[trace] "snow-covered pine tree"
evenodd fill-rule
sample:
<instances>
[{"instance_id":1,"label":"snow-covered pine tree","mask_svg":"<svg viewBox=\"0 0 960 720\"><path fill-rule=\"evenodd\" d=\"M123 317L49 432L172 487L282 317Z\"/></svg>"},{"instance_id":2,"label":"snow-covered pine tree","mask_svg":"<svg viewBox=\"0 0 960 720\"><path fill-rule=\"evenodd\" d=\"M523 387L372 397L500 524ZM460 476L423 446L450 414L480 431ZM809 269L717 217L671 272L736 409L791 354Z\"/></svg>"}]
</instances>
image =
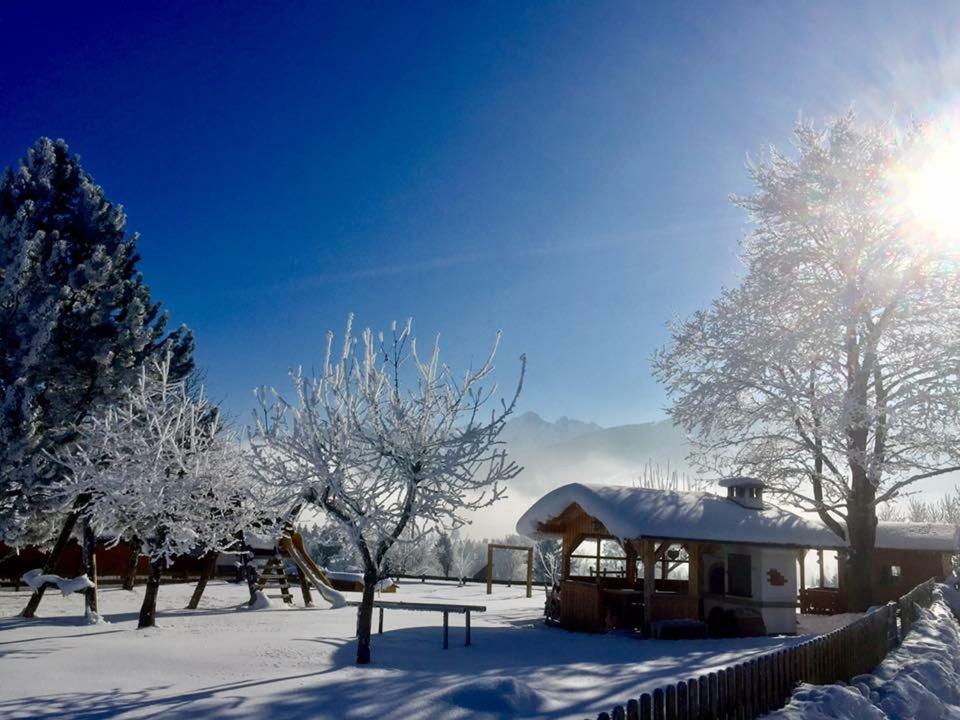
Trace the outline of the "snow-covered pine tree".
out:
<instances>
[{"instance_id":1,"label":"snow-covered pine tree","mask_svg":"<svg viewBox=\"0 0 960 720\"><path fill-rule=\"evenodd\" d=\"M278 397L271 403L263 390L251 447L253 466L258 476L287 494L292 505L302 498L340 524L363 562L364 592L358 612L358 664L370 663L370 635L375 586L385 575L390 550L409 527L459 527L466 522L463 512L488 506L504 495L503 483L515 477L522 469L509 459L498 437L513 409L522 386L525 360L522 356L520 378L514 397L486 415L485 406L497 389L483 386L493 373L495 348L480 367L457 378L449 367L440 363L438 342L427 357L421 357L411 334L412 324L393 328L390 341L365 329L359 344L353 334L350 320L340 352L336 351L330 334L322 372L312 380L299 371L292 373L296 393L294 403Z\"/></svg>"},{"instance_id":2,"label":"snow-covered pine tree","mask_svg":"<svg viewBox=\"0 0 960 720\"><path fill-rule=\"evenodd\" d=\"M894 200L896 172L921 144L918 132L895 134L884 128L860 127L850 113L819 129L808 123L797 125L793 156L772 150L768 159L749 168L757 192L734 200L748 212L754 228L740 243L746 273L738 286L724 290L712 306L673 326L671 343L655 357L655 371L672 398L671 417L698 440L695 456L701 467L725 474L758 476L784 501L818 512L824 523L849 542L849 573L846 585L850 610L863 611L872 603L869 580L879 507L918 481L960 469L960 274L956 259L946 255Z\"/></svg>"},{"instance_id":3,"label":"snow-covered pine tree","mask_svg":"<svg viewBox=\"0 0 960 720\"><path fill-rule=\"evenodd\" d=\"M69 470L67 482L74 493L88 497L80 512L97 534L116 543L137 537L151 568L139 620L139 628L153 626L162 569L178 554L232 549L238 532L271 514L255 490L234 434L223 423L220 413L206 398L201 387L192 392L185 381L172 379L171 356L161 361L150 361L133 387L113 405L107 406L82 423L72 452L62 454L60 460Z\"/></svg>"},{"instance_id":4,"label":"snow-covered pine tree","mask_svg":"<svg viewBox=\"0 0 960 720\"><path fill-rule=\"evenodd\" d=\"M165 336L166 317L154 302L137 268L136 235L127 234L124 210L109 201L64 142L41 138L15 168L8 168L0 179L0 391L0 538L11 544L47 543L57 536L45 572L51 572L77 521L75 508L63 507L49 489L59 484L58 469L48 458L75 439L75 428L98 406L112 401L134 382L143 363L160 350L172 353L175 372L182 376L192 369L193 336L184 328ZM42 587L29 601L23 615L32 617L43 593ZM60 517L59 533L51 532L53 517Z\"/></svg>"}]
</instances>

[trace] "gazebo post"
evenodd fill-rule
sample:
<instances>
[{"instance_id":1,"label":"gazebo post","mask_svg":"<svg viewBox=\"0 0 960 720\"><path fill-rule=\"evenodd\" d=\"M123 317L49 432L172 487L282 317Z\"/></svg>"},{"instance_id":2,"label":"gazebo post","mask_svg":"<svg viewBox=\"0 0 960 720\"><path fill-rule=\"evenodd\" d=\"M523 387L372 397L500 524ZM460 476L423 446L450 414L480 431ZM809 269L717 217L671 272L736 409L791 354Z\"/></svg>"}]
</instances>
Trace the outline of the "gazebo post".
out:
<instances>
[{"instance_id":1,"label":"gazebo post","mask_svg":"<svg viewBox=\"0 0 960 720\"><path fill-rule=\"evenodd\" d=\"M701 582L701 556L702 550L700 542L691 542L687 543L688 565L688 595L696 601L698 617L699 615L699 600L701 592L700 586Z\"/></svg>"},{"instance_id":2,"label":"gazebo post","mask_svg":"<svg viewBox=\"0 0 960 720\"><path fill-rule=\"evenodd\" d=\"M655 549L653 541L645 538L642 542L642 556L644 568L644 585L643 589L644 599L644 611L643 624L644 634L649 637L651 628L652 600L654 594L655 582Z\"/></svg>"},{"instance_id":3,"label":"gazebo post","mask_svg":"<svg viewBox=\"0 0 960 720\"><path fill-rule=\"evenodd\" d=\"M628 585L633 586L636 582L636 566L637 554L635 541L627 540L623 543L626 557L626 570L625 575Z\"/></svg>"}]
</instances>

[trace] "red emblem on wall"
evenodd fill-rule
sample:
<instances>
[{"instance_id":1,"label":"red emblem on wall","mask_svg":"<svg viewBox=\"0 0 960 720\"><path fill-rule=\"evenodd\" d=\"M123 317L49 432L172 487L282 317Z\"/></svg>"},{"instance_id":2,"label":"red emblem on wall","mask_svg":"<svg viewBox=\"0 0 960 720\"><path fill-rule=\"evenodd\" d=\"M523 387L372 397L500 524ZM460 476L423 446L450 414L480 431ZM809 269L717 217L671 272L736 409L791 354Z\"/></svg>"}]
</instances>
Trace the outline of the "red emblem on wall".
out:
<instances>
[{"instance_id":1,"label":"red emblem on wall","mask_svg":"<svg viewBox=\"0 0 960 720\"><path fill-rule=\"evenodd\" d=\"M782 586L787 584L787 578L776 569L771 569L767 572L769 584L773 586Z\"/></svg>"}]
</instances>

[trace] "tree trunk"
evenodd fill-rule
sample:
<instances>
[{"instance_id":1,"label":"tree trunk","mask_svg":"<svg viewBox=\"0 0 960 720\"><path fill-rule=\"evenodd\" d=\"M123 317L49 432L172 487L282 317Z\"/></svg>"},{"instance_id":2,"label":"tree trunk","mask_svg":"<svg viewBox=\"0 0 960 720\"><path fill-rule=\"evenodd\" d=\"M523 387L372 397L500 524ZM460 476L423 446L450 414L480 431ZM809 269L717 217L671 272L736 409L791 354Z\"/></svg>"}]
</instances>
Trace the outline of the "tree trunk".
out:
<instances>
[{"instance_id":1,"label":"tree trunk","mask_svg":"<svg viewBox=\"0 0 960 720\"><path fill-rule=\"evenodd\" d=\"M141 545L138 538L132 538L129 543L129 553L127 565L123 576L122 589L130 591L134 589L139 561Z\"/></svg>"},{"instance_id":2,"label":"tree trunk","mask_svg":"<svg viewBox=\"0 0 960 720\"><path fill-rule=\"evenodd\" d=\"M193 610L197 609L200 600L210 577L214 574L219 553L215 551L211 551L206 554L202 571L196 587L188 604L187 609Z\"/></svg>"},{"instance_id":3,"label":"tree trunk","mask_svg":"<svg viewBox=\"0 0 960 720\"><path fill-rule=\"evenodd\" d=\"M162 559L150 562L150 570L146 586L146 590L140 612L139 616L138 629L146 628L155 626L156 602L161 580L161 574L165 563Z\"/></svg>"},{"instance_id":4,"label":"tree trunk","mask_svg":"<svg viewBox=\"0 0 960 720\"><path fill-rule=\"evenodd\" d=\"M96 545L96 536L87 518L82 521L82 550L83 570L89 580L93 583L93 587L88 587L85 591L85 612L88 618L95 618L99 617L98 608L97 585L98 581L95 549Z\"/></svg>"},{"instance_id":5,"label":"tree trunk","mask_svg":"<svg viewBox=\"0 0 960 720\"><path fill-rule=\"evenodd\" d=\"M79 498L70 513L66 517L58 537L43 567L43 574L54 574L65 547L69 541L78 519L78 508L80 504ZM23 618L33 618L45 592L46 586L41 584L32 594L21 614Z\"/></svg>"},{"instance_id":6,"label":"tree trunk","mask_svg":"<svg viewBox=\"0 0 960 720\"><path fill-rule=\"evenodd\" d=\"M367 569L364 574L364 586L361 603L358 608L357 627L357 665L370 664L371 654L371 634L373 607L376 585L378 581L377 572Z\"/></svg>"},{"instance_id":7,"label":"tree trunk","mask_svg":"<svg viewBox=\"0 0 960 720\"><path fill-rule=\"evenodd\" d=\"M870 505L866 508L851 506L848 511L847 525L849 550L846 563L847 571L844 575L844 591L848 612L863 612L873 604L871 581L876 528L877 521Z\"/></svg>"}]
</instances>

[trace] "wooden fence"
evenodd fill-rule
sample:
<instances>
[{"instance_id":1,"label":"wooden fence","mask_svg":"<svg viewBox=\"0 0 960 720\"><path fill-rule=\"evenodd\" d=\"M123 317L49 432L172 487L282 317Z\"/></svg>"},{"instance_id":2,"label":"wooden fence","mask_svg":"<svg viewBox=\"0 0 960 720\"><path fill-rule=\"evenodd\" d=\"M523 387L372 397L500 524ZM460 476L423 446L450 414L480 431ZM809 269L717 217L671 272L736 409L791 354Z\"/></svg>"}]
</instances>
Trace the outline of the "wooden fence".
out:
<instances>
[{"instance_id":1,"label":"wooden fence","mask_svg":"<svg viewBox=\"0 0 960 720\"><path fill-rule=\"evenodd\" d=\"M799 683L824 684L850 680L858 675L870 673L901 640L917 617L919 607L930 607L935 580L931 579L915 588L896 602L891 602L850 624L802 643L771 652L705 675L657 688L622 706L616 706L611 713L601 712L596 720L750 720L783 707Z\"/></svg>"}]
</instances>

